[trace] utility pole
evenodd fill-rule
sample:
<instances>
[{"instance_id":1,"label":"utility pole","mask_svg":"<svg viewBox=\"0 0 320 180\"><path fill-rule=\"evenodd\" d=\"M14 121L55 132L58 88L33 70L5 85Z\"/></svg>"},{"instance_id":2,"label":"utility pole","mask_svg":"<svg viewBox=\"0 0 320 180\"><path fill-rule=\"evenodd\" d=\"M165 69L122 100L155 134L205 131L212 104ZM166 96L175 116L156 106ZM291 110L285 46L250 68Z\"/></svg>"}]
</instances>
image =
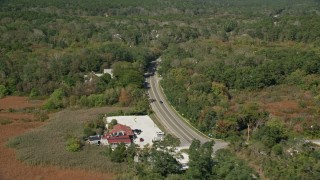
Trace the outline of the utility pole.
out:
<instances>
[{"instance_id":1,"label":"utility pole","mask_svg":"<svg viewBox=\"0 0 320 180\"><path fill-rule=\"evenodd\" d=\"M247 138L247 144L249 142L250 130L250 124L247 124L248 128L246 129L248 130L247 133L248 133Z\"/></svg>"}]
</instances>

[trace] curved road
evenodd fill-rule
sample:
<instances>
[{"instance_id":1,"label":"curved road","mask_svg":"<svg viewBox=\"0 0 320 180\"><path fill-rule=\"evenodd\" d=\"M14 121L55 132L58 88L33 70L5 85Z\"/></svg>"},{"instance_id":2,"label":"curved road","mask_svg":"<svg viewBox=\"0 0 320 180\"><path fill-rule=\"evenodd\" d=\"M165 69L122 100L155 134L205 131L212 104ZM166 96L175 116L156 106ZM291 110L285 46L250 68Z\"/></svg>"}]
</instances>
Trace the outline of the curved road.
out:
<instances>
[{"instance_id":1,"label":"curved road","mask_svg":"<svg viewBox=\"0 0 320 180\"><path fill-rule=\"evenodd\" d=\"M189 147L193 139L198 139L203 143L211 140L210 139L200 134L193 129L189 127L186 123L172 108L167 102L162 90L159 84L160 79L155 74L146 78L147 83L149 84L149 89L148 91L150 98L154 101L150 103L153 110L158 118L161 124L165 126L166 129L180 139L182 147ZM226 147L228 143L219 140L215 140L214 151ZM155 71L155 67L151 68ZM150 73L153 74L155 73Z\"/></svg>"}]
</instances>

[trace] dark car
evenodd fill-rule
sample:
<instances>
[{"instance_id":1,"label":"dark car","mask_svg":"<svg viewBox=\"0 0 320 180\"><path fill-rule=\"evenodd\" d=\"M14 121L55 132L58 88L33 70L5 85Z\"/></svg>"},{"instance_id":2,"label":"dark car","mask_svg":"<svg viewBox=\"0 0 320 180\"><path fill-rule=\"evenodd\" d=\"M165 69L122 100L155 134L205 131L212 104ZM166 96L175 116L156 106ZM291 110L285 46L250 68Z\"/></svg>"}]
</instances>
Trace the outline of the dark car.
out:
<instances>
[{"instance_id":1,"label":"dark car","mask_svg":"<svg viewBox=\"0 0 320 180\"><path fill-rule=\"evenodd\" d=\"M158 101L162 104L163 104L163 101L162 100Z\"/></svg>"},{"instance_id":2,"label":"dark car","mask_svg":"<svg viewBox=\"0 0 320 180\"><path fill-rule=\"evenodd\" d=\"M140 142L144 142L144 139L142 138L140 138Z\"/></svg>"},{"instance_id":3,"label":"dark car","mask_svg":"<svg viewBox=\"0 0 320 180\"><path fill-rule=\"evenodd\" d=\"M137 135L141 134L142 130L138 129L134 129L133 132L135 134L139 134Z\"/></svg>"}]
</instances>

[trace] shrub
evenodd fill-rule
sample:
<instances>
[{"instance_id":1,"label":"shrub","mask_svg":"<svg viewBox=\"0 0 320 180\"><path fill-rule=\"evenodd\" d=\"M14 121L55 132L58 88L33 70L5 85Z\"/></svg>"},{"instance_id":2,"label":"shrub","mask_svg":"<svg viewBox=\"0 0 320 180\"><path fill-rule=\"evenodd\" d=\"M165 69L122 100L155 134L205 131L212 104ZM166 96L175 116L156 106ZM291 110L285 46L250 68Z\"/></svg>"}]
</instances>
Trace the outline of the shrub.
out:
<instances>
[{"instance_id":1,"label":"shrub","mask_svg":"<svg viewBox=\"0 0 320 180\"><path fill-rule=\"evenodd\" d=\"M33 88L30 93L29 96L30 98L34 98L38 96L39 96L39 91L37 89Z\"/></svg>"},{"instance_id":2,"label":"shrub","mask_svg":"<svg viewBox=\"0 0 320 180\"><path fill-rule=\"evenodd\" d=\"M48 110L50 110L59 109L64 107L63 104L63 99L65 95L64 91L60 88L61 89L56 89L50 96L50 97L46 103L44 104L44 108Z\"/></svg>"},{"instance_id":3,"label":"shrub","mask_svg":"<svg viewBox=\"0 0 320 180\"><path fill-rule=\"evenodd\" d=\"M68 137L67 143L66 150L72 152L76 152L81 150L82 143L81 142L81 141L74 137L70 137L69 139Z\"/></svg>"},{"instance_id":4,"label":"shrub","mask_svg":"<svg viewBox=\"0 0 320 180\"><path fill-rule=\"evenodd\" d=\"M49 119L49 117L46 111L40 111L36 113L37 120L41 121L42 122L43 122L48 119Z\"/></svg>"},{"instance_id":5,"label":"shrub","mask_svg":"<svg viewBox=\"0 0 320 180\"><path fill-rule=\"evenodd\" d=\"M272 147L272 151L275 155L279 155L283 154L283 149L281 145L280 144L276 144L276 145Z\"/></svg>"},{"instance_id":6,"label":"shrub","mask_svg":"<svg viewBox=\"0 0 320 180\"><path fill-rule=\"evenodd\" d=\"M91 128L87 126L85 126L83 130L84 136L87 137L91 136L96 134L96 132Z\"/></svg>"},{"instance_id":7,"label":"shrub","mask_svg":"<svg viewBox=\"0 0 320 180\"><path fill-rule=\"evenodd\" d=\"M7 90L5 86L4 85L0 85L0 98L1 98L7 95Z\"/></svg>"}]
</instances>

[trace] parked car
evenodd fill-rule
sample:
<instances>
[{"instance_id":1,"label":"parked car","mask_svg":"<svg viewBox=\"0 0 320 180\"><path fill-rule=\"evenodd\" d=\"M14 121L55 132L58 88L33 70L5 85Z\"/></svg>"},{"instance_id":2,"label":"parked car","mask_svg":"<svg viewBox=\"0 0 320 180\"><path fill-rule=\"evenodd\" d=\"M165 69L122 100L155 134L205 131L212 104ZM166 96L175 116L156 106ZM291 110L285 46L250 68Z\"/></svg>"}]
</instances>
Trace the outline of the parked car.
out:
<instances>
[{"instance_id":1,"label":"parked car","mask_svg":"<svg viewBox=\"0 0 320 180\"><path fill-rule=\"evenodd\" d=\"M142 130L138 129L133 129L133 133L135 134L139 134L137 135L141 134Z\"/></svg>"},{"instance_id":2,"label":"parked car","mask_svg":"<svg viewBox=\"0 0 320 180\"><path fill-rule=\"evenodd\" d=\"M140 138L140 142L144 142L144 139L142 138Z\"/></svg>"},{"instance_id":3,"label":"parked car","mask_svg":"<svg viewBox=\"0 0 320 180\"><path fill-rule=\"evenodd\" d=\"M163 101L162 100L158 101L162 104L163 104Z\"/></svg>"},{"instance_id":4,"label":"parked car","mask_svg":"<svg viewBox=\"0 0 320 180\"><path fill-rule=\"evenodd\" d=\"M166 134L163 132L157 132L155 133L159 136L164 136Z\"/></svg>"}]
</instances>

